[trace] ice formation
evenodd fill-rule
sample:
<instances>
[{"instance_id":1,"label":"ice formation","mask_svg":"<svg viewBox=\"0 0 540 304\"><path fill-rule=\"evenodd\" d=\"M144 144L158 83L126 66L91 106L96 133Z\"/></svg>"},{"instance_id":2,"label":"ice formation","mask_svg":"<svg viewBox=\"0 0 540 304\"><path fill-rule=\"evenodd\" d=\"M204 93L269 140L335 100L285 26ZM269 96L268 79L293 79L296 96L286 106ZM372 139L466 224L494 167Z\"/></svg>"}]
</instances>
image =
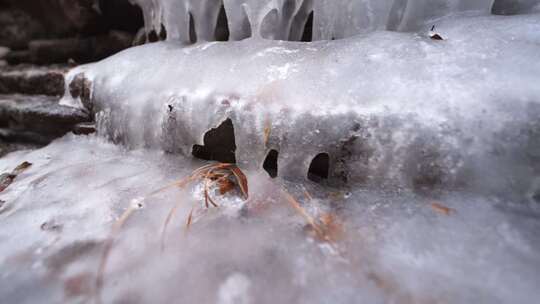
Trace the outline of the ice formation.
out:
<instances>
[{"instance_id":1,"label":"ice formation","mask_svg":"<svg viewBox=\"0 0 540 304\"><path fill-rule=\"evenodd\" d=\"M343 38L375 30L387 29L396 30L416 30L427 22L444 16L461 12L474 12L488 15L491 11L494 0L341 0L170 0L131 0L143 9L147 33L154 31L158 33L165 29L168 40L190 41L190 22L193 18L194 31L200 41L213 41L220 9L224 7L227 17L231 40L238 40L249 37L262 37L271 39L299 41L311 13L313 13L313 40L327 40Z\"/></svg>"},{"instance_id":2,"label":"ice formation","mask_svg":"<svg viewBox=\"0 0 540 304\"><path fill-rule=\"evenodd\" d=\"M194 145L203 145L204 133L230 118L234 127L237 162L247 168L262 168L266 155L273 149L279 152L278 163L279 177L291 178L306 177L311 162L318 153L329 153L331 178L367 184L388 184L417 187L442 185L446 188L465 187L510 193L534 193L532 184L537 174L540 87L536 86L540 73L540 15L510 17L461 17L437 21L437 30L447 40L434 42L428 36L409 33L377 32L341 40L304 43L264 40L200 43L190 46L175 42L156 43L130 49L101 62L72 70L68 76L68 85L83 75L90 84L88 100L96 112L100 133L131 147L151 147L190 155ZM80 106L80 98L74 98L68 94L63 103Z\"/></svg>"}]
</instances>

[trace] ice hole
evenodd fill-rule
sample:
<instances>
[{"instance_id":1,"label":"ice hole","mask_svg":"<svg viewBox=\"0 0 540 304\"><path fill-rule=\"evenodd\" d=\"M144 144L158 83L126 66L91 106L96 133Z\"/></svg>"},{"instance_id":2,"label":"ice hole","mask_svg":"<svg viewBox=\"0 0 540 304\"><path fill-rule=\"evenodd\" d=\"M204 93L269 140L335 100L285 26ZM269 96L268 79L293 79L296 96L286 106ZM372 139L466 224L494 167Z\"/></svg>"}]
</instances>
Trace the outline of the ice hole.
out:
<instances>
[{"instance_id":1,"label":"ice hole","mask_svg":"<svg viewBox=\"0 0 540 304\"><path fill-rule=\"evenodd\" d=\"M167 36L167 32L166 29L163 24L161 24L161 28L159 34L159 39L163 41L166 40Z\"/></svg>"},{"instance_id":2,"label":"ice hole","mask_svg":"<svg viewBox=\"0 0 540 304\"><path fill-rule=\"evenodd\" d=\"M197 41L197 35L195 25L195 21L193 16L190 12L189 15L189 34L190 42L192 43L196 43Z\"/></svg>"},{"instance_id":3,"label":"ice hole","mask_svg":"<svg viewBox=\"0 0 540 304\"><path fill-rule=\"evenodd\" d=\"M278 173L278 159L279 153L277 150L271 149L268 153L263 164L263 169L273 178L277 177Z\"/></svg>"},{"instance_id":4,"label":"ice hole","mask_svg":"<svg viewBox=\"0 0 540 304\"><path fill-rule=\"evenodd\" d=\"M304 26L303 35L302 33L301 41L306 42L310 42L312 41L313 33L313 21L314 15L313 10L309 15L309 16Z\"/></svg>"},{"instance_id":5,"label":"ice hole","mask_svg":"<svg viewBox=\"0 0 540 304\"><path fill-rule=\"evenodd\" d=\"M236 149L234 130L233 122L229 119L227 119L217 127L210 130L205 133L203 140L204 145L194 145L192 151L192 155L197 158L205 160L212 160L227 163L235 163L236 161L235 153Z\"/></svg>"},{"instance_id":6,"label":"ice hole","mask_svg":"<svg viewBox=\"0 0 540 304\"><path fill-rule=\"evenodd\" d=\"M222 5L218 16L217 23L214 34L215 36L216 41L227 41L229 40L230 32L228 25L228 20L224 6Z\"/></svg>"},{"instance_id":7,"label":"ice hole","mask_svg":"<svg viewBox=\"0 0 540 304\"><path fill-rule=\"evenodd\" d=\"M321 153L316 155L312 161L309 168L308 175L308 179L317 182L319 182L325 179L328 179L329 175L329 167L330 159L328 153Z\"/></svg>"}]
</instances>

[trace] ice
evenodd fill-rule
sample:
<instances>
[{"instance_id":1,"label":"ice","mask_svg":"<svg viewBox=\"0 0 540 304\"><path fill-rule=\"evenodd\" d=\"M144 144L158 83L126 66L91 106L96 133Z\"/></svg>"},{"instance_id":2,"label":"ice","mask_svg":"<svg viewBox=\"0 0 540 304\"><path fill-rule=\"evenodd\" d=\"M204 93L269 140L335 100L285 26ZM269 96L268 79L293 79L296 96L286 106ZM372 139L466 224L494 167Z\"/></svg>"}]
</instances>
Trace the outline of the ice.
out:
<instances>
[{"instance_id":1,"label":"ice","mask_svg":"<svg viewBox=\"0 0 540 304\"><path fill-rule=\"evenodd\" d=\"M309 43L258 40L202 43L187 45L176 42L156 43L130 49L96 64L79 67L69 72L67 86L81 72L92 84L91 101L97 114L98 132L114 141L134 148L149 147L190 155L194 145L203 145L203 135L229 118L233 121L237 160L243 167L260 169L270 149L278 150L278 175L288 179L305 178L313 158L320 153L329 153L331 178L373 185L385 184L404 187L441 186L445 188L464 187L482 192L497 191L522 197L536 192L540 102L540 47L540 14L519 16L455 17L438 20L436 30L445 40L432 40L424 33L377 32L341 40ZM67 94L63 104L80 106L80 100Z\"/></svg>"},{"instance_id":2,"label":"ice","mask_svg":"<svg viewBox=\"0 0 540 304\"><path fill-rule=\"evenodd\" d=\"M74 68L66 76L66 93L61 102L95 114L97 134L83 136L67 135L40 149L16 151L0 158L0 174L10 172L22 162L32 162L0 195L0 298L7 303L85 303L100 300L104 303L535 303L540 296L540 72L540 16L531 5L522 5L517 16L489 16L491 1L411 1L403 2L353 1L326 2L320 1L225 1L233 42L210 42L220 2L190 1L135 1L144 7L146 31L166 29L168 40L129 49L103 61ZM210 163L193 157L197 148L212 157L234 157L249 186L249 199L237 187L226 193L203 177L184 183L194 170ZM314 10L314 35L323 41L304 43L283 40L297 40L310 11ZM99 268L111 234L114 238L100 289L96 288ZM264 165L270 150L278 153L275 179L265 172ZM189 14L193 16L198 42L189 44ZM117 234L113 234L124 212L134 210ZM355 5L354 14L346 17L339 5ZM218 208L204 208L207 194L217 202ZM164 230L171 208L178 210ZM430 39L430 28L438 35L444 40ZM326 166L329 172L312 177ZM214 142L225 151L210 148Z\"/></svg>"},{"instance_id":3,"label":"ice","mask_svg":"<svg viewBox=\"0 0 540 304\"><path fill-rule=\"evenodd\" d=\"M147 194L185 176L204 163L149 149L127 150L98 137L67 135L40 150L15 152L0 160L0 173L10 170L23 161L34 163L0 197L6 202L0 211L0 268L0 294L6 303L76 303L92 301L95 278L105 240L115 220L134 202L143 204L127 223L114 244L101 293L103 302L156 303L180 302L187 303L355 303L362 301L373 303L533 303L539 296L540 266L540 210L537 204L526 204L462 192L448 192L435 199L455 211L449 215L440 214L430 207L433 198L416 195L408 190L396 191L356 188L348 192L307 183L289 183L273 180L257 171L245 170L249 181L251 197L246 203L247 212L226 213L236 198L214 196L221 206L198 215L189 232L185 231L185 221L191 207L202 204L198 183L184 189L171 189L154 196ZM302 202L308 211L333 209L344 228L344 235L335 246L316 241L307 235L303 218L290 207L279 193L283 187ZM167 212L178 202L182 203L168 230L165 251L160 250L160 234ZM304 188L313 196L313 200L305 199Z\"/></svg>"},{"instance_id":4,"label":"ice","mask_svg":"<svg viewBox=\"0 0 540 304\"><path fill-rule=\"evenodd\" d=\"M327 40L343 38L376 30L387 29L405 31L417 30L435 19L460 12L474 12L478 14L489 15L494 0L331 0L162 0L131 0L143 9L147 34L153 30L158 33L162 30L162 24L167 33L167 39L190 42L190 18L193 18L197 38L201 41L213 41L219 10L223 4L227 16L231 40L240 40L248 37L297 41L301 39L310 13L313 12L313 40ZM498 7L507 7L506 2ZM523 5L525 11L531 7Z\"/></svg>"}]
</instances>

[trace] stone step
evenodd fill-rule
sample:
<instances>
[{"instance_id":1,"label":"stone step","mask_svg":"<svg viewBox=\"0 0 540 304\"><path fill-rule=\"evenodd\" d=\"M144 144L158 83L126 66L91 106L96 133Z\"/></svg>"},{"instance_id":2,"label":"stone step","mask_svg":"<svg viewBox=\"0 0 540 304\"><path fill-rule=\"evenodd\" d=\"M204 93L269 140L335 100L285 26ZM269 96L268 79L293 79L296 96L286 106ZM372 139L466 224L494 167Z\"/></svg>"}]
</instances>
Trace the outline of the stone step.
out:
<instances>
[{"instance_id":1,"label":"stone step","mask_svg":"<svg viewBox=\"0 0 540 304\"><path fill-rule=\"evenodd\" d=\"M14 94L16 95L0 95L0 128L11 130L13 132L29 132L38 134L48 139L52 139L56 137L61 136L68 132L72 131L77 124L92 121L89 114L80 109L59 105L57 97L38 95L31 96Z\"/></svg>"},{"instance_id":2,"label":"stone step","mask_svg":"<svg viewBox=\"0 0 540 304\"><path fill-rule=\"evenodd\" d=\"M6 66L0 66L0 94L17 94L40 95L59 96L63 95L65 87L64 84L64 73L68 71L68 67L63 65L44 66L26 65L16 65L14 66L8 65Z\"/></svg>"}]
</instances>

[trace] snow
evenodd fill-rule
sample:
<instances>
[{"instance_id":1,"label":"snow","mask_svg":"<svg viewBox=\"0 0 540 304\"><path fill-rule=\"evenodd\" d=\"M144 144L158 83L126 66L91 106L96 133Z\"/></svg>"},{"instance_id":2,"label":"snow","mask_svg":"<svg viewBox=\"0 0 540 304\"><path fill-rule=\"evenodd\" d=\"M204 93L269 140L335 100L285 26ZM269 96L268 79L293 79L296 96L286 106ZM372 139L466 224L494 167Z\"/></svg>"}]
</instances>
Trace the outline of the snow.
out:
<instances>
[{"instance_id":1,"label":"snow","mask_svg":"<svg viewBox=\"0 0 540 304\"><path fill-rule=\"evenodd\" d=\"M532 303L539 297L540 269L540 209L538 204L509 201L493 196L481 196L465 192L446 192L436 198L416 195L408 190L395 191L358 188L347 190L334 189L307 182L300 184L271 179L263 172L247 170L251 197L244 204L248 212L237 211L235 195L214 196L221 207L198 214L189 231L184 228L191 207L203 205L199 182L183 189L173 188L153 196L147 194L185 176L204 163L157 151L145 149L127 150L97 137L68 135L40 150L16 152L0 159L0 172L6 172L23 161L34 163L0 197L7 202L0 212L0 265L2 269L0 292L4 301L11 303L59 302L78 303L90 300L104 242L115 220L134 200L144 205L134 214L116 239L106 270L102 296L103 302L162 303L174 301L185 303L356 303L363 300L372 303L420 303L438 301L449 303ZM333 209L343 226L343 239L332 245L312 239L306 231L304 219L290 207L279 193L285 187L312 214ZM165 251L160 250L160 232L167 213L179 201L180 207L167 232ZM454 210L448 215L442 214L430 206L434 199ZM314 197L312 201L305 199L304 188Z\"/></svg>"}]
</instances>

